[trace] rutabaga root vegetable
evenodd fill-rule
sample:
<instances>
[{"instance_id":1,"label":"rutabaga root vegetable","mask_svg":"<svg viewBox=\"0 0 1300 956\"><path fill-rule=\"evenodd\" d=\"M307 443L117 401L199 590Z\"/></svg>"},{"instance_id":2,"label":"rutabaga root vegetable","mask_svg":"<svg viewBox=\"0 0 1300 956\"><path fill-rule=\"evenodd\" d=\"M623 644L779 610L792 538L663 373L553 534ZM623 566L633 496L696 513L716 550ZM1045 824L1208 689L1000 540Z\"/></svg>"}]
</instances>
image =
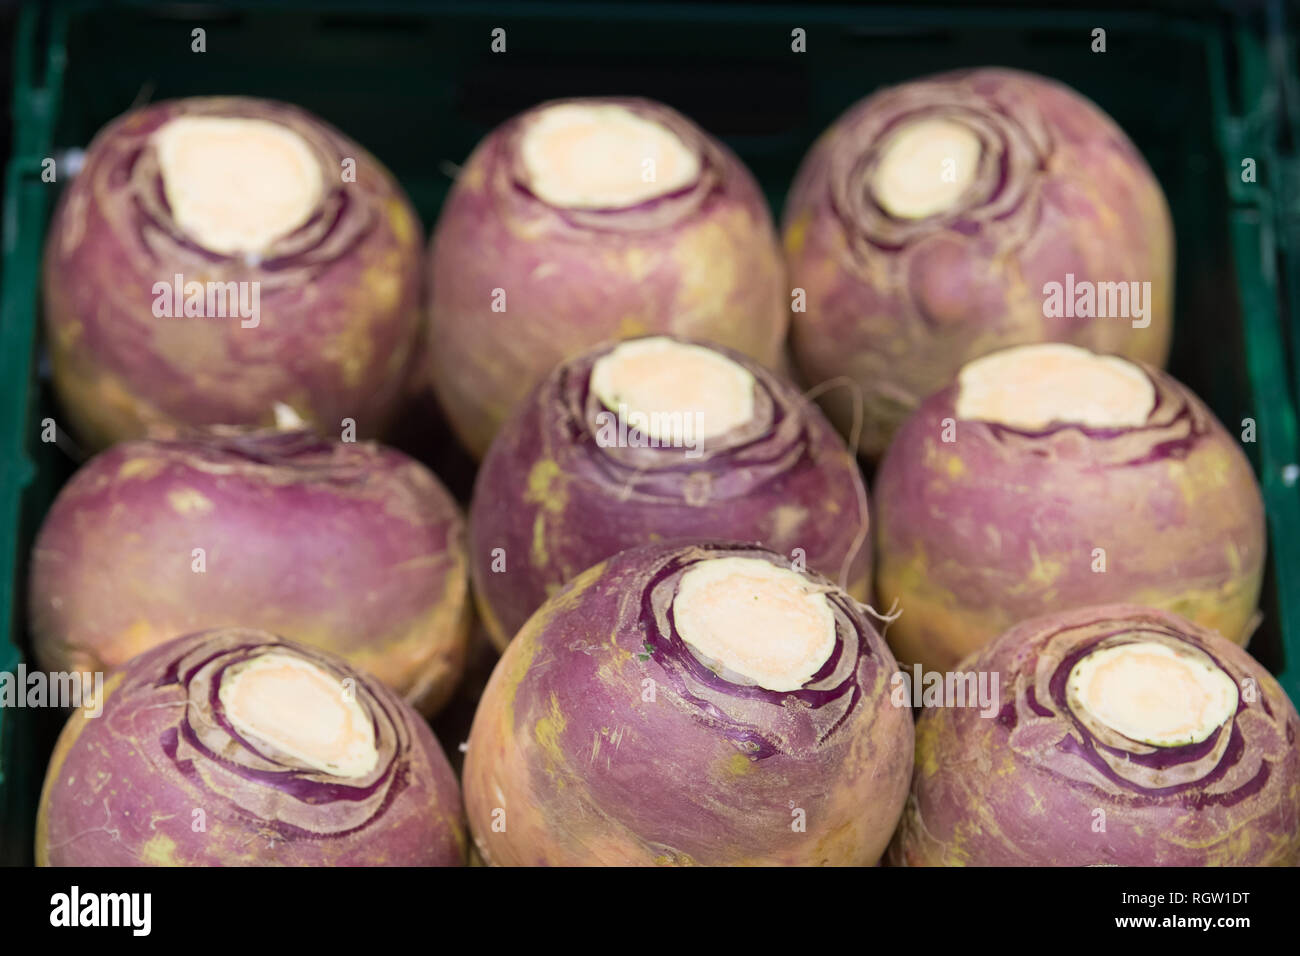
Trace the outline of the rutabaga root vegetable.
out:
<instances>
[{"instance_id":1,"label":"rutabaga root vegetable","mask_svg":"<svg viewBox=\"0 0 1300 956\"><path fill-rule=\"evenodd\" d=\"M45 321L56 389L79 440L94 447L145 435L152 425L270 424L276 402L290 405L303 419L331 430L350 417L363 435L377 434L395 408L412 362L420 326L422 230L399 185L373 157L333 128L294 106L263 100L224 97L175 100L132 111L105 128L89 147L83 168L66 189L50 229L44 260Z\"/></svg>"},{"instance_id":2,"label":"rutabaga root vegetable","mask_svg":"<svg viewBox=\"0 0 1300 956\"><path fill-rule=\"evenodd\" d=\"M181 634L233 624L257 627L337 653L390 686L427 714L437 709L450 694L464 667L470 615L464 523L454 502L432 474L412 458L377 444L330 441L307 432L208 429L184 438L121 443L89 461L61 491L38 534L33 553L30 587L33 650L42 667L51 670L115 670L136 654Z\"/></svg>"},{"instance_id":3,"label":"rutabaga root vegetable","mask_svg":"<svg viewBox=\"0 0 1300 956\"><path fill-rule=\"evenodd\" d=\"M1165 360L1171 331L1173 238L1170 216L1162 191L1140 154L1114 122L1074 90L1039 76L1002 69L981 69L937 76L882 90L854 106L817 141L798 172L784 212L783 231L791 286L806 296L793 315L792 342L796 362L810 385L845 376L858 387L827 390L823 402L832 419L847 435L859 396L863 404L862 452L878 457L903 419L923 398L945 385L964 362L1008 345L1059 340L1160 365Z\"/></svg>"},{"instance_id":4,"label":"rutabaga root vegetable","mask_svg":"<svg viewBox=\"0 0 1300 956\"><path fill-rule=\"evenodd\" d=\"M645 99L591 98L544 103L506 122L478 146L458 176L435 230L430 257L430 342L432 383L460 440L480 459L510 409L555 365L607 339L669 331L730 346L773 368L780 362L789 307L778 243L765 201L751 175L731 152L671 108Z\"/></svg>"},{"instance_id":5,"label":"rutabaga root vegetable","mask_svg":"<svg viewBox=\"0 0 1300 956\"><path fill-rule=\"evenodd\" d=\"M1171 613L1127 605L1112 605L1049 615L1019 625L963 664L963 670L997 677L1001 702L995 718L966 707L927 707L917 723L916 771L908 804L890 852L891 862L913 865L1036 866L1119 866L1300 865L1300 717L1275 680L1241 648Z\"/></svg>"},{"instance_id":6,"label":"rutabaga root vegetable","mask_svg":"<svg viewBox=\"0 0 1300 956\"><path fill-rule=\"evenodd\" d=\"M966 364L954 384L927 399L898 433L879 470L874 496L877 528L877 593L883 607L897 600L903 615L888 629L891 647L902 662L944 671L1018 622L1040 614L1100 603L1126 602L1171 610L1244 646L1253 628L1266 550L1263 504L1251 467L1237 442L1191 392L1162 371L1060 343L1006 349Z\"/></svg>"},{"instance_id":7,"label":"rutabaga root vegetable","mask_svg":"<svg viewBox=\"0 0 1300 956\"><path fill-rule=\"evenodd\" d=\"M352 669L337 657L256 630L227 628L179 638L137 657L105 683L101 714L83 707L66 724L50 762L37 821L37 865L67 866L218 865L346 866L351 865L461 865L465 854L462 806L454 775L428 725L396 695Z\"/></svg>"},{"instance_id":8,"label":"rutabaga root vegetable","mask_svg":"<svg viewBox=\"0 0 1300 956\"><path fill-rule=\"evenodd\" d=\"M576 574L626 548L654 540L705 538L759 542L839 582L858 600L868 599L870 554L866 491L855 460L821 412L792 386L736 352L672 337L649 337L601 346L559 366L518 406L496 438L480 470L471 507L471 563L480 614L501 649L545 599Z\"/></svg>"},{"instance_id":9,"label":"rutabaga root vegetable","mask_svg":"<svg viewBox=\"0 0 1300 956\"><path fill-rule=\"evenodd\" d=\"M653 544L627 551L579 575L530 619L499 661L480 704L470 736L463 782L474 842L485 863L502 865L871 864L883 853L901 810L912 769L912 712L891 702L890 683L897 665L863 608L822 576L792 570L784 556L752 545Z\"/></svg>"}]
</instances>

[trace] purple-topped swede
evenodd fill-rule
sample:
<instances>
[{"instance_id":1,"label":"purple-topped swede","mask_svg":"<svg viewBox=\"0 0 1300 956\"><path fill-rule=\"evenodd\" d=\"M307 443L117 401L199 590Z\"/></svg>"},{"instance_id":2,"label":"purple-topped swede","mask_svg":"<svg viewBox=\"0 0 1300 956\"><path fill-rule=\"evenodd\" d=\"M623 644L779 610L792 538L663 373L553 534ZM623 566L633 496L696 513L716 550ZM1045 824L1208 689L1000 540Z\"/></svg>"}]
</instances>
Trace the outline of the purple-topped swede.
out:
<instances>
[{"instance_id":1,"label":"purple-topped swede","mask_svg":"<svg viewBox=\"0 0 1300 956\"><path fill-rule=\"evenodd\" d=\"M447 700L463 669L471 614L464 523L456 504L434 475L412 458L381 445L325 439L305 430L269 431L213 428L168 440L142 440L118 444L88 462L59 493L37 537L32 556L30 585L31 635L36 658L43 668L54 670L115 670L136 654L182 634L220 626L258 627L339 654L387 684L427 714Z\"/></svg>"},{"instance_id":2,"label":"purple-topped swede","mask_svg":"<svg viewBox=\"0 0 1300 956\"><path fill-rule=\"evenodd\" d=\"M62 198L49 230L44 259L45 324L57 392L79 441L94 448L145 435L153 425L268 425L277 402L292 407L302 419L332 432L350 417L362 435L376 435L395 411L419 338L422 231L414 211L393 176L360 146L309 113L288 104L242 97L198 97L154 104L126 113L99 133Z\"/></svg>"},{"instance_id":3,"label":"purple-topped swede","mask_svg":"<svg viewBox=\"0 0 1300 956\"><path fill-rule=\"evenodd\" d=\"M881 90L857 104L825 132L805 158L787 200L782 225L790 285L805 296L794 310L791 340L795 359L809 386L846 376L858 387L827 390L822 401L832 420L848 435L859 397L864 412L860 449L878 457L901 422L927 395L945 386L964 362L1005 346L1042 341L1068 342L1161 365L1167 355L1172 323L1173 234L1167 203L1145 160L1119 127L1092 103L1059 82L1006 69L976 69L930 77Z\"/></svg>"},{"instance_id":4,"label":"purple-topped swede","mask_svg":"<svg viewBox=\"0 0 1300 956\"><path fill-rule=\"evenodd\" d=\"M227 628L179 638L144 653L106 681L102 699L72 715L59 738L48 769L37 822L36 861L41 866L252 865L313 866L461 866L466 850L461 799L453 772L426 722L397 696L332 655L255 630Z\"/></svg>"},{"instance_id":5,"label":"purple-topped swede","mask_svg":"<svg viewBox=\"0 0 1300 956\"><path fill-rule=\"evenodd\" d=\"M584 98L543 103L506 122L480 143L461 170L438 220L429 257L431 381L458 437L479 458L514 405L558 363L608 339L666 331L728 345L771 367L781 361L789 304L778 243L765 200L751 174L729 150L670 107L640 98Z\"/></svg>"},{"instance_id":6,"label":"purple-topped swede","mask_svg":"<svg viewBox=\"0 0 1300 956\"><path fill-rule=\"evenodd\" d=\"M927 707L917 722L916 771L908 804L890 852L891 862L912 865L1038 866L1193 866L1300 865L1300 717L1276 681L1240 647L1171 613L1136 606L1112 605L1049 615L1020 624L964 663L962 669L997 679L1001 703L995 717L967 707Z\"/></svg>"},{"instance_id":7,"label":"purple-topped swede","mask_svg":"<svg viewBox=\"0 0 1300 956\"><path fill-rule=\"evenodd\" d=\"M880 467L874 494L877 535L877 595L883 608L897 601L902 614L888 629L891 646L902 662L943 671L1020 621L1045 613L1101 603L1130 603L1172 610L1243 645L1253 629L1266 552L1263 502L1252 470L1239 444L1189 390L1158 369L1054 342L1003 350L966 364L954 384L928 398L900 430Z\"/></svg>"},{"instance_id":8,"label":"purple-topped swede","mask_svg":"<svg viewBox=\"0 0 1300 956\"><path fill-rule=\"evenodd\" d=\"M803 398L792 385L736 352L675 337L655 336L602 345L558 366L516 409L497 436L479 472L471 508L471 564L480 614L498 646L503 648L533 612L574 575L624 549L655 540L706 538L759 542L837 581L859 600L868 599L870 554L866 491L855 460L815 404Z\"/></svg>"},{"instance_id":9,"label":"purple-topped swede","mask_svg":"<svg viewBox=\"0 0 1300 956\"><path fill-rule=\"evenodd\" d=\"M463 780L467 809L478 852L491 865L644 865L669 864L870 865L883 853L897 820L911 778L913 737L911 710L890 700L895 661L861 605L820 575L793 570L786 557L756 546L677 543L632 548L580 574L532 616L497 664L480 704L470 736Z\"/></svg>"}]
</instances>

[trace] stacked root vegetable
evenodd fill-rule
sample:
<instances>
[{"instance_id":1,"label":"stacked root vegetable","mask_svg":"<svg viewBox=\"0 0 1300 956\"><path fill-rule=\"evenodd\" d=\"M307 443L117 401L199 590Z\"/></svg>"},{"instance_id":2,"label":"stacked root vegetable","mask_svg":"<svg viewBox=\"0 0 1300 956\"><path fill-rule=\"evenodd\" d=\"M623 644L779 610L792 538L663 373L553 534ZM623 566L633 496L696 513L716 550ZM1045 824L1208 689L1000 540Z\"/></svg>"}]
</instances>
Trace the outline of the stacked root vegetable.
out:
<instances>
[{"instance_id":1,"label":"stacked root vegetable","mask_svg":"<svg viewBox=\"0 0 1300 956\"><path fill-rule=\"evenodd\" d=\"M668 106L629 98L542 103L490 133L459 171L422 263L420 225L395 180L356 143L294 106L247 99L189 99L135 110L103 130L58 208L45 253L45 331L62 417L74 441L96 451L58 496L37 537L30 570L30 650L44 669L106 673L103 693L70 718L50 763L36 831L40 864L948 865L1300 864L1300 717L1275 680L1244 649L1255 626L1266 550L1262 498L1242 447L1193 393L1162 370L1172 330L1172 224L1161 188L1124 132L1079 94L1041 77L990 68L934 77L877 92L852 108L813 145L789 192L780 240L757 183L727 148ZM378 441L436 427L412 398L428 387L478 470L467 515L427 465ZM459 701L474 709L469 734L443 738L460 778L425 720ZM485 687L465 672L500 651Z\"/></svg>"}]
</instances>

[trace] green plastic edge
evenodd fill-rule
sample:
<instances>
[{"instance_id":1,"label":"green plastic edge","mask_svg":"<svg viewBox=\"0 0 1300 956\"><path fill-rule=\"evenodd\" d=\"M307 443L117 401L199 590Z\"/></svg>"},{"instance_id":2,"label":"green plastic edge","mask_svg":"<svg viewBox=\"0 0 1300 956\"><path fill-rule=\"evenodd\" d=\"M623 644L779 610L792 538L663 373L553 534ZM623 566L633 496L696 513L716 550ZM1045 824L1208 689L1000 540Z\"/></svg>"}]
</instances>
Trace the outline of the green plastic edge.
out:
<instances>
[{"instance_id":1,"label":"green plastic edge","mask_svg":"<svg viewBox=\"0 0 1300 956\"><path fill-rule=\"evenodd\" d=\"M40 271L40 243L22 242L22 236L43 235L49 204L49 188L40 180L41 160L50 153L66 57L66 12L30 5L22 8L14 35L13 152L5 170L6 184L0 255L0 380L7 384L12 401L0 404L0 527L18 528L23 491L35 476L35 468L25 450L31 395L31 369L35 351L37 289ZM16 573L19 556L12 544L0 551L0 671L13 671L22 659L12 632L16 624ZM21 786L23 768L16 756L26 753L25 742L17 739L19 722L0 708L0 805L24 800L28 788ZM49 31L44 48L37 45L40 16L49 15ZM42 83L36 84L36 58L41 48L46 51ZM7 758L15 758L15 767L8 766Z\"/></svg>"},{"instance_id":2,"label":"green plastic edge","mask_svg":"<svg viewBox=\"0 0 1300 956\"><path fill-rule=\"evenodd\" d=\"M1283 92L1283 113L1290 135L1290 151L1279 156L1279 194L1277 204L1278 235L1287 285L1286 315L1290 325L1293 384L1294 392L1300 402L1300 61L1296 58L1300 39L1297 35L1297 24L1286 22L1286 6L1279 4L1271 50L1278 86ZM1300 580L1294 583L1300 589Z\"/></svg>"},{"instance_id":3,"label":"green plastic edge","mask_svg":"<svg viewBox=\"0 0 1300 956\"><path fill-rule=\"evenodd\" d=\"M1255 105L1254 112L1236 117L1228 110L1226 76L1222 48L1212 40L1207 45L1220 150L1225 160L1228 190L1233 203L1229 221L1231 246L1242 312L1247 361L1259 441L1259 476L1267 513L1285 659L1278 679L1293 701L1300 701L1300 592L1293 586L1300 578L1300 488L1287 472L1298 463L1296 417L1290 394L1283 342L1277 269L1277 234L1275 226L1275 196L1269 191L1268 180L1248 184L1241 181L1240 159L1254 157L1260 169L1276 168L1278 132L1270 89L1276 89L1268 58L1258 39L1244 28L1234 31L1239 57L1242 102Z\"/></svg>"}]
</instances>

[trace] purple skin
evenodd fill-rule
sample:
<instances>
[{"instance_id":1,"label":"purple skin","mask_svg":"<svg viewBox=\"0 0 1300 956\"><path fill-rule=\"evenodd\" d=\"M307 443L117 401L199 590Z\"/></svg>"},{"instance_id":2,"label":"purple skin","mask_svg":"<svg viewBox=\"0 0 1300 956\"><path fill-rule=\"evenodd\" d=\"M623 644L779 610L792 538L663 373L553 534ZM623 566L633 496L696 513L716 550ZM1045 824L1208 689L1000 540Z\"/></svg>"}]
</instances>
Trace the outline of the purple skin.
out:
<instances>
[{"instance_id":1,"label":"purple skin","mask_svg":"<svg viewBox=\"0 0 1300 956\"><path fill-rule=\"evenodd\" d=\"M95 448L145 435L153 425L271 424L275 402L290 405L303 419L331 431L351 417L363 435L376 435L394 410L415 355L420 319L422 230L413 210L393 177L356 143L298 108L276 102L243 98L195 98L158 103L126 114L101 131L88 150L84 168L65 190L50 229L44 260L45 322L57 392L79 440ZM183 115L257 118L278 122L302 136L320 156L326 192L320 209L308 223L272 244L259 265L204 249L177 229L164 196L155 153L147 137L170 119ZM241 317L154 317L155 282L171 284L178 273L187 281L258 283L260 320L255 327L243 327ZM356 160L355 182L340 181L342 159Z\"/></svg>"},{"instance_id":2,"label":"purple skin","mask_svg":"<svg viewBox=\"0 0 1300 956\"><path fill-rule=\"evenodd\" d=\"M456 866L464 862L463 809L453 772L427 724L393 693L351 669L339 658L258 631L234 628L185 636L143 654L106 682L103 715L88 719L81 710L66 725L50 761L37 822L36 859L41 866L262 865L301 866ZM261 740L246 740L231 725L218 698L221 676L230 666L271 650L287 651L307 659L350 684L355 701L372 717L380 759L374 771L357 779L319 771Z\"/></svg>"},{"instance_id":3,"label":"purple skin","mask_svg":"<svg viewBox=\"0 0 1300 956\"><path fill-rule=\"evenodd\" d=\"M845 375L857 385L865 414L859 449L874 458L883 453L894 430L924 397L944 386L965 362L1005 346L1055 340L1162 365L1167 355L1172 319L1173 237L1167 202L1143 158L1117 125L1089 101L1061 84L1027 73L999 68L939 75L881 91L856 104L819 138L802 164L784 209L782 226L790 284L807 293L806 311L795 312L791 335L796 364L810 385ZM918 220L896 219L876 204L862 178L872 169L885 134L903 119L952 118L975 128L985 145L975 183L951 210ZM1133 329L1130 318L1045 318L1043 285L1064 282L1069 272L1080 282L1151 282L1150 327ZM851 389L828 390L822 403L842 433L849 433L856 399Z\"/></svg>"},{"instance_id":4,"label":"purple skin","mask_svg":"<svg viewBox=\"0 0 1300 956\"><path fill-rule=\"evenodd\" d=\"M170 441L143 441L118 444L86 464L61 491L38 534L32 558L30 593L33 650L46 670L114 670L139 653L184 633L234 624L261 628L335 653L384 682L425 713L433 713L451 693L464 665L470 615L464 523L453 500L426 468L401 453L375 444L331 441L304 431L268 432L217 429ZM195 571L197 548L203 549L203 573Z\"/></svg>"},{"instance_id":5,"label":"purple skin","mask_svg":"<svg viewBox=\"0 0 1300 956\"><path fill-rule=\"evenodd\" d=\"M870 577L867 495L857 464L829 422L789 384L733 350L713 346L755 376L759 395L754 422L702 442L700 458L688 458L683 447L602 447L598 442L602 405L588 388L592 366L616 346L609 342L557 367L514 412L497 436L479 472L471 507L471 564L479 612L498 648L504 647L534 611L572 577L601 560L646 541L704 538L758 542L789 557L802 548L805 565L835 580L858 600L867 601ZM504 571L495 555L496 549L504 549Z\"/></svg>"},{"instance_id":6,"label":"purple skin","mask_svg":"<svg viewBox=\"0 0 1300 956\"><path fill-rule=\"evenodd\" d=\"M432 383L458 437L480 459L508 413L556 364L606 340L655 333L673 333L730 346L772 368L781 362L789 305L778 243L767 205L753 177L731 152L673 109L648 100L614 98L574 102L620 105L665 125L703 158L700 180L683 190L622 210L578 210L555 208L536 198L525 182L516 144L527 121L545 103L510 120L481 142L464 166L441 212L429 256L430 289L429 330ZM494 311L494 289L505 290L505 310Z\"/></svg>"},{"instance_id":7,"label":"purple skin","mask_svg":"<svg viewBox=\"0 0 1300 956\"><path fill-rule=\"evenodd\" d=\"M998 674L1003 704L997 718L982 718L977 708L926 708L917 725L916 772L908 805L890 851L890 862L903 865L1060 866L1300 865L1300 717L1275 680L1242 649L1173 614L1129 605L1111 605L1047 616L1020 624L963 665L963 669ZM1241 698L1235 716L1199 744L1156 748L1118 736L1103 743L1068 705L1065 688L1070 670L1082 656L1116 634L1137 630L1139 639L1191 645L1206 652L1237 684ZM1098 809L1105 811L1105 832L1097 831Z\"/></svg>"},{"instance_id":8,"label":"purple skin","mask_svg":"<svg viewBox=\"0 0 1300 956\"><path fill-rule=\"evenodd\" d=\"M883 608L897 600L903 614L888 630L891 646L901 662L945 671L1019 622L1046 613L1102 603L1124 602L1171 610L1244 646L1254 626L1266 552L1263 503L1250 464L1237 443L1196 396L1165 373L1144 367L1156 390L1156 405L1144 426L1109 430L1057 424L1035 434L981 421L959 420L955 410L960 388L955 384L927 399L898 433L881 466L875 488L877 594ZM1105 571L1098 571L1098 549L1104 549Z\"/></svg>"},{"instance_id":9,"label":"purple skin","mask_svg":"<svg viewBox=\"0 0 1300 956\"><path fill-rule=\"evenodd\" d=\"M649 545L624 552L580 575L534 615L500 660L483 695L470 737L462 785L477 849L485 863L501 865L862 865L876 863L893 831L911 775L913 734L910 708L892 706L888 686L897 664L860 605L819 575L806 576L825 587L837 621L837 646L824 668L799 690L783 693L730 682L707 668L681 639L672 622L672 603L680 575L700 561L728 557L758 558L788 568L783 556L754 546L711 544ZM804 810L806 833L792 827L798 809Z\"/></svg>"}]
</instances>

